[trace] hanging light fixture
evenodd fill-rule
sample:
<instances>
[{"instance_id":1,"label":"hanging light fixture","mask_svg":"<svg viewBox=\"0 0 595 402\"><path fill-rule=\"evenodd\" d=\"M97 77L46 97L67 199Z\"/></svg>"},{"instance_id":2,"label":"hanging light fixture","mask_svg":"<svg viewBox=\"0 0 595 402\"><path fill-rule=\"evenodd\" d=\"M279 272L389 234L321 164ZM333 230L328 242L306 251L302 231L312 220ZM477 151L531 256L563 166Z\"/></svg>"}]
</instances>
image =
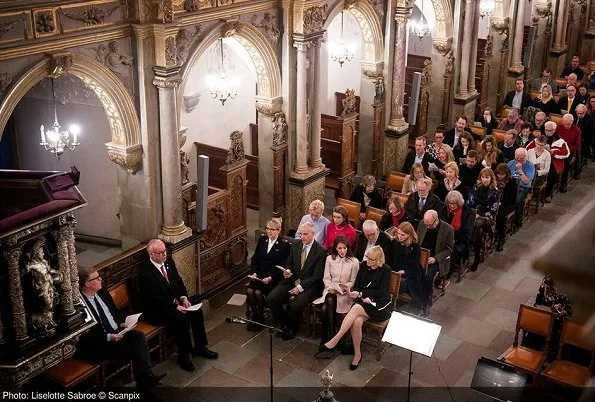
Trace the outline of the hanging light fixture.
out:
<instances>
[{"instance_id":1,"label":"hanging light fixture","mask_svg":"<svg viewBox=\"0 0 595 402\"><path fill-rule=\"evenodd\" d=\"M480 3L480 9L479 7L480 12L480 16L482 19L487 16L490 16L493 11L495 7L495 3L494 0L481 0Z\"/></svg>"},{"instance_id":2,"label":"hanging light fixture","mask_svg":"<svg viewBox=\"0 0 595 402\"><path fill-rule=\"evenodd\" d=\"M65 150L73 150L81 143L77 140L80 133L80 127L74 124L70 126L69 130L63 129L62 128L58 121L57 116L56 100L54 86L54 77L51 77L51 83L54 112L54 122L52 126L46 130L42 124L40 127L41 139L40 145L53 154L59 159Z\"/></svg>"},{"instance_id":3,"label":"hanging light fixture","mask_svg":"<svg viewBox=\"0 0 595 402\"><path fill-rule=\"evenodd\" d=\"M234 99L238 93L238 89L237 80L232 77L227 77L224 70L223 39L223 38L219 38L220 56L220 63L218 75L211 75L208 77L208 81L210 89L210 93L213 98L221 101L222 107L228 99Z\"/></svg>"},{"instance_id":4,"label":"hanging light fixture","mask_svg":"<svg viewBox=\"0 0 595 402\"><path fill-rule=\"evenodd\" d=\"M431 31L430 27L425 18L423 10L424 8L424 1L422 0L422 4L421 13L420 17L418 21L411 21L410 26L411 33L415 36L417 36L420 41L423 37L431 35Z\"/></svg>"},{"instance_id":5,"label":"hanging light fixture","mask_svg":"<svg viewBox=\"0 0 595 402\"><path fill-rule=\"evenodd\" d=\"M355 45L352 43L345 44L344 35L344 10L341 13L341 36L339 44L333 43L329 43L329 49L330 57L332 61L337 61L342 68L343 63L351 61L355 56Z\"/></svg>"}]
</instances>

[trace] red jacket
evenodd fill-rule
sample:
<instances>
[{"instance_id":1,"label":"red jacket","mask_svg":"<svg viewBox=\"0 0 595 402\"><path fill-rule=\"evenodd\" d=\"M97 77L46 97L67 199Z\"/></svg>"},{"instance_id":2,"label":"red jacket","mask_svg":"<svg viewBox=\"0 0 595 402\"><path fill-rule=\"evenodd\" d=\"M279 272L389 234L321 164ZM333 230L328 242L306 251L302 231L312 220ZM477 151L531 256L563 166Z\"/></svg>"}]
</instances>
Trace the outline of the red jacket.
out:
<instances>
[{"instance_id":1,"label":"red jacket","mask_svg":"<svg viewBox=\"0 0 595 402\"><path fill-rule=\"evenodd\" d=\"M569 148L567 144L563 138L560 138L551 143L549 151L552 157L551 162L553 164L555 169L558 174L562 174L564 167L564 160L570 156L570 152ZM526 149L529 150L535 147L535 139L527 145Z\"/></svg>"},{"instance_id":2,"label":"red jacket","mask_svg":"<svg viewBox=\"0 0 595 402\"><path fill-rule=\"evenodd\" d=\"M573 124L569 129L566 129L563 124L557 124L557 132L560 136L562 138L566 141L571 152L575 152L579 150L581 146L581 130L577 126Z\"/></svg>"}]
</instances>

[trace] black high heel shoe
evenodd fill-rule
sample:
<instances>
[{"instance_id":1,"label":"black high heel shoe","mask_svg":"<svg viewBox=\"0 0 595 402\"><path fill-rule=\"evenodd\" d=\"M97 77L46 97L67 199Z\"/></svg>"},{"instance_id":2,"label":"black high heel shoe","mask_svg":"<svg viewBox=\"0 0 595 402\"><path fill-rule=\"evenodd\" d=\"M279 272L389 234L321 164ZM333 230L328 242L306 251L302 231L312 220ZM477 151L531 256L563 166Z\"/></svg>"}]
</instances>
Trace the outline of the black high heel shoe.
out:
<instances>
[{"instance_id":1,"label":"black high heel shoe","mask_svg":"<svg viewBox=\"0 0 595 402\"><path fill-rule=\"evenodd\" d=\"M356 370L361 362L362 358L361 356L360 359L358 363L356 364L351 363L349 368L350 368L351 372L352 371Z\"/></svg>"},{"instance_id":2,"label":"black high heel shoe","mask_svg":"<svg viewBox=\"0 0 595 402\"><path fill-rule=\"evenodd\" d=\"M327 347L323 344L321 344L319 348L319 352L315 353L315 358L320 359L329 359L333 357L334 357L336 350L337 352L337 347L329 348Z\"/></svg>"}]
</instances>

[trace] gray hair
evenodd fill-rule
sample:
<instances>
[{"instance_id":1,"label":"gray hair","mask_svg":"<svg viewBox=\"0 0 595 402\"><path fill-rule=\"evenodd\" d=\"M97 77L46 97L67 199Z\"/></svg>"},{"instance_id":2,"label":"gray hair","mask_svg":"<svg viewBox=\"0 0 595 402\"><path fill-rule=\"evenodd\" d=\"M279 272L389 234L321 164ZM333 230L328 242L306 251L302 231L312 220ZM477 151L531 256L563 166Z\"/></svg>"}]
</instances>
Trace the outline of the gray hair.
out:
<instances>
[{"instance_id":1,"label":"gray hair","mask_svg":"<svg viewBox=\"0 0 595 402\"><path fill-rule=\"evenodd\" d=\"M370 175L367 175L363 177L362 183L364 186L371 185L376 185L376 180L374 176Z\"/></svg>"},{"instance_id":2,"label":"gray hair","mask_svg":"<svg viewBox=\"0 0 595 402\"><path fill-rule=\"evenodd\" d=\"M524 148L520 147L515 150L515 157L518 153L519 157L522 154L525 158L527 154L527 150Z\"/></svg>"},{"instance_id":3,"label":"gray hair","mask_svg":"<svg viewBox=\"0 0 595 402\"><path fill-rule=\"evenodd\" d=\"M584 109L585 113L587 111L587 107L584 104L580 103L581 104L577 105L576 110L577 111Z\"/></svg>"},{"instance_id":4,"label":"gray hair","mask_svg":"<svg viewBox=\"0 0 595 402\"><path fill-rule=\"evenodd\" d=\"M556 123L551 121L546 121L544 125L546 129L554 129L554 131L557 127Z\"/></svg>"},{"instance_id":5,"label":"gray hair","mask_svg":"<svg viewBox=\"0 0 595 402\"><path fill-rule=\"evenodd\" d=\"M576 74L574 73L572 73L568 75L567 78L573 78L575 80L579 79L578 78Z\"/></svg>"},{"instance_id":6,"label":"gray hair","mask_svg":"<svg viewBox=\"0 0 595 402\"><path fill-rule=\"evenodd\" d=\"M367 219L369 220L365 220L362 225L362 231L369 230L377 230L378 228L377 223L373 220Z\"/></svg>"},{"instance_id":7,"label":"gray hair","mask_svg":"<svg viewBox=\"0 0 595 402\"><path fill-rule=\"evenodd\" d=\"M453 190L448 193L445 198L445 202L448 204L451 203L455 203L460 207L464 206L465 201L462 195L459 191L455 190Z\"/></svg>"},{"instance_id":8,"label":"gray hair","mask_svg":"<svg viewBox=\"0 0 595 402\"><path fill-rule=\"evenodd\" d=\"M572 114L568 113L564 115L563 115L562 119L564 120L562 121L570 121L572 123L574 122L574 118Z\"/></svg>"},{"instance_id":9,"label":"gray hair","mask_svg":"<svg viewBox=\"0 0 595 402\"><path fill-rule=\"evenodd\" d=\"M544 118L545 120L546 114L544 112L540 111L536 113L535 116L535 117L539 116Z\"/></svg>"},{"instance_id":10,"label":"gray hair","mask_svg":"<svg viewBox=\"0 0 595 402\"><path fill-rule=\"evenodd\" d=\"M419 188L420 183L421 185L422 183L427 185L430 190L432 186L432 179L428 178L421 178L417 180L416 184Z\"/></svg>"},{"instance_id":11,"label":"gray hair","mask_svg":"<svg viewBox=\"0 0 595 402\"><path fill-rule=\"evenodd\" d=\"M158 244L163 244L165 247L165 243L162 240L158 239L154 239L150 240L147 246L147 250L148 252L152 252L154 248L154 246Z\"/></svg>"},{"instance_id":12,"label":"gray hair","mask_svg":"<svg viewBox=\"0 0 595 402\"><path fill-rule=\"evenodd\" d=\"M424 217L424 218L428 217L429 218L433 218L434 220L438 218L438 214L437 211L433 210L429 210L425 212Z\"/></svg>"},{"instance_id":13,"label":"gray hair","mask_svg":"<svg viewBox=\"0 0 595 402\"><path fill-rule=\"evenodd\" d=\"M309 230L313 235L315 232L315 230L313 224L309 222L304 222L301 226L300 224L299 231L300 233L304 233L305 230Z\"/></svg>"}]
</instances>

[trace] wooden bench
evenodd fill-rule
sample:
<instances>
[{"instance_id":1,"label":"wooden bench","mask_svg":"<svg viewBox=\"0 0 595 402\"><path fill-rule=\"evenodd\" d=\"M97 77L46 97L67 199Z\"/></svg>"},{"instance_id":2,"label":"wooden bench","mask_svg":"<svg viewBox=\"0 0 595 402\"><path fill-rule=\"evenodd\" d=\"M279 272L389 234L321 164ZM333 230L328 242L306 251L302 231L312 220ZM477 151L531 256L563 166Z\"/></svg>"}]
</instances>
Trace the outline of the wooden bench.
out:
<instances>
[{"instance_id":1,"label":"wooden bench","mask_svg":"<svg viewBox=\"0 0 595 402\"><path fill-rule=\"evenodd\" d=\"M371 220L375 221L378 226L380 227L380 221L382 217L386 212L384 210L368 206L366 209L366 213L365 220Z\"/></svg>"},{"instance_id":2,"label":"wooden bench","mask_svg":"<svg viewBox=\"0 0 595 402\"><path fill-rule=\"evenodd\" d=\"M563 116L560 114L550 113L549 118L549 120L557 124L562 124L563 120Z\"/></svg>"},{"instance_id":3,"label":"wooden bench","mask_svg":"<svg viewBox=\"0 0 595 402\"><path fill-rule=\"evenodd\" d=\"M386 180L386 191L390 191L389 190L401 192L404 184L405 179L408 175L408 171L403 173L399 172L392 171L387 174Z\"/></svg>"},{"instance_id":4,"label":"wooden bench","mask_svg":"<svg viewBox=\"0 0 595 402\"><path fill-rule=\"evenodd\" d=\"M484 127L480 127L472 125L471 127L470 125L470 129L474 138L474 139L481 138L481 139L485 138L485 137L487 133L487 129Z\"/></svg>"},{"instance_id":5,"label":"wooden bench","mask_svg":"<svg viewBox=\"0 0 595 402\"><path fill-rule=\"evenodd\" d=\"M430 250L425 248L421 248L420 253L420 258L419 265L420 263L420 268L423 272L424 278L428 268L430 254ZM409 292L399 293L398 300L403 302L407 304L411 302L412 298Z\"/></svg>"},{"instance_id":6,"label":"wooden bench","mask_svg":"<svg viewBox=\"0 0 595 402\"><path fill-rule=\"evenodd\" d=\"M506 137L506 131L504 130L497 129L493 129L491 135L495 137L497 144L503 143Z\"/></svg>"},{"instance_id":7,"label":"wooden bench","mask_svg":"<svg viewBox=\"0 0 595 402\"><path fill-rule=\"evenodd\" d=\"M46 370L43 374L47 379L65 389L69 389L74 387L86 380L94 376L95 377L92 388L99 382L99 372L100 366L98 365L73 358L69 358Z\"/></svg>"},{"instance_id":8,"label":"wooden bench","mask_svg":"<svg viewBox=\"0 0 595 402\"><path fill-rule=\"evenodd\" d=\"M345 207L348 213L348 218L353 227L357 229L359 226L360 220L361 204L356 202L351 201L343 198L338 198L336 206L341 206Z\"/></svg>"}]
</instances>

